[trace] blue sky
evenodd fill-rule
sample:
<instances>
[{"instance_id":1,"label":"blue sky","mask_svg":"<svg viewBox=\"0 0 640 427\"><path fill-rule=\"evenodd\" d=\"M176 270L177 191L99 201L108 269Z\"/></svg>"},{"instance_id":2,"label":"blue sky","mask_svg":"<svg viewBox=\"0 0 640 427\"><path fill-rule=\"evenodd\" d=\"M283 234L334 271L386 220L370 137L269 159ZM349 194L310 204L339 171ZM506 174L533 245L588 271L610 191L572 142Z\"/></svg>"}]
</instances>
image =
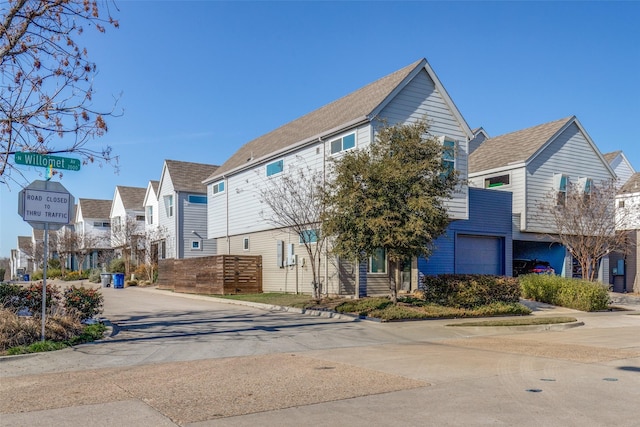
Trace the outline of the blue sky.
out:
<instances>
[{"instance_id":1,"label":"blue sky","mask_svg":"<svg viewBox=\"0 0 640 427\"><path fill-rule=\"evenodd\" d=\"M80 43L88 48L90 58L98 64L94 99L97 107L109 108L117 95L124 115L110 119L108 135L90 144L111 146L120 158L118 175L109 164L85 166L80 172L66 172L60 181L76 198L112 199L116 185L145 187L150 179L159 179L164 158L220 165L246 142L422 58L427 59L472 129L482 126L492 137L575 114L603 153L622 149L635 168L640 171L640 138L636 128L640 122L640 31L636 23L640 15L640 2L303 2L117 1L120 28L101 35L85 32ZM31 235L31 228L17 213L18 185L0 188L0 257L8 256L17 243L17 235ZM24 168L28 182L41 178L42 169Z\"/></svg>"}]
</instances>

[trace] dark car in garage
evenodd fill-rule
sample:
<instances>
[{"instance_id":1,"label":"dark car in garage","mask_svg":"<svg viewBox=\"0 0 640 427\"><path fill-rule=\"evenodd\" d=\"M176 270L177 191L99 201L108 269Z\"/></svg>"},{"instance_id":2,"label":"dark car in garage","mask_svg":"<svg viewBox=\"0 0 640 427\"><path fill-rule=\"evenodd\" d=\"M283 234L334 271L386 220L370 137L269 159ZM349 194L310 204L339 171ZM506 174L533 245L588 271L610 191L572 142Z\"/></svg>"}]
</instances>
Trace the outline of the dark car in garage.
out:
<instances>
[{"instance_id":1,"label":"dark car in garage","mask_svg":"<svg viewBox=\"0 0 640 427\"><path fill-rule=\"evenodd\" d=\"M527 274L555 274L555 270L551 266L549 262L543 260L533 259L513 259L513 276L516 277L520 275Z\"/></svg>"}]
</instances>

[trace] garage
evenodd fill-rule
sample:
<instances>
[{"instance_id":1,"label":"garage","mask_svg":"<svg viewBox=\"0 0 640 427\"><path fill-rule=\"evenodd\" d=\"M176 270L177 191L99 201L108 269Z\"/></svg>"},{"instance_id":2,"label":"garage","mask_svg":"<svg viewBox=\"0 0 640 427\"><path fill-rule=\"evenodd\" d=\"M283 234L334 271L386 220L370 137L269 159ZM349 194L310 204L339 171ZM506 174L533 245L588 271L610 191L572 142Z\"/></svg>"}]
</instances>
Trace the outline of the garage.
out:
<instances>
[{"instance_id":1,"label":"garage","mask_svg":"<svg viewBox=\"0 0 640 427\"><path fill-rule=\"evenodd\" d=\"M458 274L483 274L504 275L504 246L502 237L470 235L458 234L455 243L455 272Z\"/></svg>"}]
</instances>

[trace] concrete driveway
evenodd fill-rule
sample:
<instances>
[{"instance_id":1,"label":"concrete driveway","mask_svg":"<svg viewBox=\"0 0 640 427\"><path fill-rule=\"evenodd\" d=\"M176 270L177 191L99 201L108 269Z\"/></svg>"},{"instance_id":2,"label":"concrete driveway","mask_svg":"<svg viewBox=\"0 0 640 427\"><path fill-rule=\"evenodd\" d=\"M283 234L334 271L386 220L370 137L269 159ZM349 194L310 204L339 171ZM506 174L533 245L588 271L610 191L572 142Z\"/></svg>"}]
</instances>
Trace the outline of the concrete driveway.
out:
<instances>
[{"instance_id":1,"label":"concrete driveway","mask_svg":"<svg viewBox=\"0 0 640 427\"><path fill-rule=\"evenodd\" d=\"M347 319L336 319L222 303L203 297L179 295L151 289L133 288L119 289L105 288L105 315L114 325L113 336L103 341L57 352L1 359L0 364L0 425L192 426L319 425L407 425L640 426L640 316L639 312L583 313L540 305L535 315L573 314L585 325L563 330L522 331L451 327L457 321L428 321L385 324Z\"/></svg>"}]
</instances>

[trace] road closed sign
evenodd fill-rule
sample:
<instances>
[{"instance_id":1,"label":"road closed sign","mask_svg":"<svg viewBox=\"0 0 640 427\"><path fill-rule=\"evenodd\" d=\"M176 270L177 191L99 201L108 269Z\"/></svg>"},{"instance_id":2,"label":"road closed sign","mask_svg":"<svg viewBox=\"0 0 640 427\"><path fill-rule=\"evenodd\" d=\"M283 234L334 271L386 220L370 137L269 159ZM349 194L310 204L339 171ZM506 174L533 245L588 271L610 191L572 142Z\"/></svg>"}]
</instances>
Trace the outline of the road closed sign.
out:
<instances>
[{"instance_id":1,"label":"road closed sign","mask_svg":"<svg viewBox=\"0 0 640 427\"><path fill-rule=\"evenodd\" d=\"M35 181L20 192L19 197L19 214L35 228L43 228L44 224L50 224L50 229L58 229L64 225L72 223L75 218L72 218L74 210L74 198L62 185L56 182L39 181Z\"/></svg>"}]
</instances>

